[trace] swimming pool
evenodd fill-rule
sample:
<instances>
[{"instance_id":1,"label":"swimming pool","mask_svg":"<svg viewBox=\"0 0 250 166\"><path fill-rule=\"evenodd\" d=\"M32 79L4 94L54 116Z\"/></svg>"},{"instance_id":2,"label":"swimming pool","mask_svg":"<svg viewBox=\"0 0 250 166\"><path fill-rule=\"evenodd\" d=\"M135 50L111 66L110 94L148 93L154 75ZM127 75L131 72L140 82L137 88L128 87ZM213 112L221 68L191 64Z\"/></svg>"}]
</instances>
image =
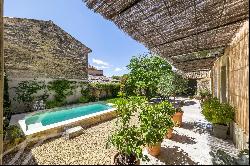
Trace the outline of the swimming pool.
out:
<instances>
[{"instance_id":1,"label":"swimming pool","mask_svg":"<svg viewBox=\"0 0 250 166\"><path fill-rule=\"evenodd\" d=\"M101 115L104 113L107 113L115 110L110 105L103 103L92 103L94 104L81 105L83 106L67 107L54 109L47 111L45 111L29 114L19 121L19 123L25 135L27 135L42 131L53 128L66 125L74 122L77 121L96 116Z\"/></svg>"},{"instance_id":2,"label":"swimming pool","mask_svg":"<svg viewBox=\"0 0 250 166\"><path fill-rule=\"evenodd\" d=\"M110 109L113 107L103 104L99 104L93 104L85 106L69 108L70 109L65 109L54 111L39 113L29 116L25 118L25 124L28 125L36 123L40 123L44 126L49 125L71 119L94 113Z\"/></svg>"}]
</instances>

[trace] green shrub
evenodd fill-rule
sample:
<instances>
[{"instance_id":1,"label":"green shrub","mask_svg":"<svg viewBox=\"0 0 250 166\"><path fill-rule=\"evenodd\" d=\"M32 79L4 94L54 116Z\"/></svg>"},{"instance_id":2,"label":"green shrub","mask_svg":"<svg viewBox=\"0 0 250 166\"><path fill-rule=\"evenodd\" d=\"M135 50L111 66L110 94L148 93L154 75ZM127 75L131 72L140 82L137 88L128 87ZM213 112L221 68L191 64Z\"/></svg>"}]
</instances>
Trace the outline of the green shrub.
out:
<instances>
[{"instance_id":1,"label":"green shrub","mask_svg":"<svg viewBox=\"0 0 250 166\"><path fill-rule=\"evenodd\" d=\"M65 102L61 102L54 100L50 101L46 101L45 105L46 103L46 108L49 109L62 106L66 103Z\"/></svg>"},{"instance_id":2,"label":"green shrub","mask_svg":"<svg viewBox=\"0 0 250 166\"><path fill-rule=\"evenodd\" d=\"M208 121L214 124L228 125L234 119L235 109L227 103L220 103L220 101L216 98L210 98L206 100L205 100L202 105L202 113Z\"/></svg>"},{"instance_id":3,"label":"green shrub","mask_svg":"<svg viewBox=\"0 0 250 166\"><path fill-rule=\"evenodd\" d=\"M35 97L35 94L40 90L42 90L46 88L46 87L45 83L41 81L37 82L36 80L32 80L30 81L23 81L19 83L17 87L15 87L15 91L16 95L15 100L21 103L21 102L26 105L28 111L32 110L32 104L37 97Z\"/></svg>"},{"instance_id":4,"label":"green shrub","mask_svg":"<svg viewBox=\"0 0 250 166\"><path fill-rule=\"evenodd\" d=\"M48 84L48 90L56 92L54 96L56 101L61 103L65 102L65 101L67 97L68 96L73 94L73 91L71 91L75 88L74 84L75 82L70 81L63 79L62 80L58 80L50 81Z\"/></svg>"},{"instance_id":5,"label":"green shrub","mask_svg":"<svg viewBox=\"0 0 250 166\"><path fill-rule=\"evenodd\" d=\"M113 99L108 99L104 102L109 103L113 103L113 104L118 100L121 98L111 98Z\"/></svg>"},{"instance_id":6,"label":"green shrub","mask_svg":"<svg viewBox=\"0 0 250 166\"><path fill-rule=\"evenodd\" d=\"M163 112L164 113L165 113L171 116L175 114L176 110L175 109L171 103L167 101L164 101L158 104L159 110L160 108Z\"/></svg>"},{"instance_id":7,"label":"green shrub","mask_svg":"<svg viewBox=\"0 0 250 166\"><path fill-rule=\"evenodd\" d=\"M14 139L24 138L24 136L22 130L16 125L11 125L7 127L5 136L6 140L10 140L8 141L13 142L16 140Z\"/></svg>"},{"instance_id":8,"label":"green shrub","mask_svg":"<svg viewBox=\"0 0 250 166\"><path fill-rule=\"evenodd\" d=\"M19 127L15 125L12 125L7 127L4 133L5 137L4 144L3 146L4 150L7 150L12 148L25 140L25 136L24 136L22 131Z\"/></svg>"},{"instance_id":9,"label":"green shrub","mask_svg":"<svg viewBox=\"0 0 250 166\"><path fill-rule=\"evenodd\" d=\"M166 101L159 104L152 104L154 105L148 104L147 103L141 112L139 117L140 119L140 126L141 130L143 133L143 139L145 144L148 145L153 145L158 143L162 141L168 129L172 128L174 125L173 120L172 122L171 116L173 109L171 105L171 104Z\"/></svg>"},{"instance_id":10,"label":"green shrub","mask_svg":"<svg viewBox=\"0 0 250 166\"><path fill-rule=\"evenodd\" d=\"M133 155L134 156L138 159L146 160L148 159L147 156L143 155L141 146L143 145L142 135L140 129L137 127L134 126L126 128L121 128L117 131L110 137L108 138L108 142L115 146L119 152L120 153L125 156L129 156ZM107 144L107 148L108 146L110 144Z\"/></svg>"},{"instance_id":11,"label":"green shrub","mask_svg":"<svg viewBox=\"0 0 250 166\"><path fill-rule=\"evenodd\" d=\"M79 99L79 102L82 103L87 103L89 100L87 97L83 96L82 95Z\"/></svg>"},{"instance_id":12,"label":"green shrub","mask_svg":"<svg viewBox=\"0 0 250 166\"><path fill-rule=\"evenodd\" d=\"M110 98L117 97L118 93L120 89L120 84L118 83L92 83L89 85L90 93L90 97L89 97L91 101L97 101L95 100ZM105 91L106 95L105 96L101 96Z\"/></svg>"},{"instance_id":13,"label":"green shrub","mask_svg":"<svg viewBox=\"0 0 250 166\"><path fill-rule=\"evenodd\" d=\"M145 102L144 98L137 97L131 96L133 97L125 98L117 98L114 103L116 108L116 111L118 115L118 120L116 124L118 128L116 132L112 134L112 136L108 138L107 147L111 144L116 147L120 154L125 157L132 156L136 157L136 159L141 159L143 160L148 159L147 156L143 155L142 151L143 141L142 133L139 127L133 125L132 127L130 124L130 120L133 115L133 113L137 112Z\"/></svg>"}]
</instances>

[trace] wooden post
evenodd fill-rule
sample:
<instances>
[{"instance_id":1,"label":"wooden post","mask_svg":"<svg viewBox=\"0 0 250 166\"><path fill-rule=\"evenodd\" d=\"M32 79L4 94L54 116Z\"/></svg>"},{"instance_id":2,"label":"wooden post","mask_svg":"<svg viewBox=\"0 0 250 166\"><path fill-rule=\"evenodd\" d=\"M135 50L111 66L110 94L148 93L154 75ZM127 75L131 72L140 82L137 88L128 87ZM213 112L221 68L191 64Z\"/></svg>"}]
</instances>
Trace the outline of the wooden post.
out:
<instances>
[{"instance_id":1,"label":"wooden post","mask_svg":"<svg viewBox=\"0 0 250 166\"><path fill-rule=\"evenodd\" d=\"M2 166L2 162L3 146L3 100L4 92L3 94L4 86L4 60L3 41L4 43L3 38L3 6L4 0L0 0L0 133L0 163Z\"/></svg>"}]
</instances>

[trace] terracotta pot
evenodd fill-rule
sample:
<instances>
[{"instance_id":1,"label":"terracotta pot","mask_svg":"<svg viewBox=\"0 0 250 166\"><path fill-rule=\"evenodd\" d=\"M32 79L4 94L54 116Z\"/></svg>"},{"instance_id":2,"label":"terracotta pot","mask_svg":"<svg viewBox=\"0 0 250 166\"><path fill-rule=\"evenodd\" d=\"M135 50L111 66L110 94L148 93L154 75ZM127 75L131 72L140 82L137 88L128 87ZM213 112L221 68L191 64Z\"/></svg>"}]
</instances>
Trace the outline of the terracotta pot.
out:
<instances>
[{"instance_id":1,"label":"terracotta pot","mask_svg":"<svg viewBox=\"0 0 250 166\"><path fill-rule=\"evenodd\" d=\"M154 145L149 145L147 146L147 150L149 154L156 157L157 156L160 154L161 144L162 143L158 143Z\"/></svg>"},{"instance_id":2,"label":"terracotta pot","mask_svg":"<svg viewBox=\"0 0 250 166\"><path fill-rule=\"evenodd\" d=\"M173 115L172 119L174 122L176 127L180 127L182 124L182 120L183 112L177 112Z\"/></svg>"},{"instance_id":3,"label":"terracotta pot","mask_svg":"<svg viewBox=\"0 0 250 166\"><path fill-rule=\"evenodd\" d=\"M166 134L165 137L165 138L170 139L172 138L173 134L173 128L169 129L168 129Z\"/></svg>"}]
</instances>

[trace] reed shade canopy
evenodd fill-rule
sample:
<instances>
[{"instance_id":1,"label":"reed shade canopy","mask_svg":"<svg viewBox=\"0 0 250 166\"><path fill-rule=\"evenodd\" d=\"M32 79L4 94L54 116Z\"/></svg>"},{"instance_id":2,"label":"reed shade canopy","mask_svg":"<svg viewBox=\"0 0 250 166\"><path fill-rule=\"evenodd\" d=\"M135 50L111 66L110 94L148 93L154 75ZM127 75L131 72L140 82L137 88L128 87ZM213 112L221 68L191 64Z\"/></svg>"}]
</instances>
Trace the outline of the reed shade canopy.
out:
<instances>
[{"instance_id":1,"label":"reed shade canopy","mask_svg":"<svg viewBox=\"0 0 250 166\"><path fill-rule=\"evenodd\" d=\"M173 64L177 69L188 72L203 70L209 70L212 66L215 59L223 53L225 47L244 21L249 18L249 7L248 0L83 0L87 6L89 8L95 12L99 13L105 18L112 21L121 29L133 38L146 46L151 51L165 58Z\"/></svg>"}]
</instances>

